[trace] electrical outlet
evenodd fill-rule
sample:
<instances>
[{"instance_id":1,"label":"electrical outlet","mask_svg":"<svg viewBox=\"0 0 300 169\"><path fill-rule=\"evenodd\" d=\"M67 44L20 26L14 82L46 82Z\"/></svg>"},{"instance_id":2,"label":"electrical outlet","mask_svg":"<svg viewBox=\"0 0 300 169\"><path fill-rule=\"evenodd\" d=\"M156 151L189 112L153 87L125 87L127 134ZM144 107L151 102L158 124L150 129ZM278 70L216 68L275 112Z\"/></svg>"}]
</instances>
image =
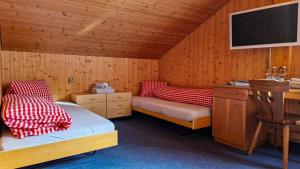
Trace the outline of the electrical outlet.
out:
<instances>
[{"instance_id":1,"label":"electrical outlet","mask_svg":"<svg viewBox=\"0 0 300 169\"><path fill-rule=\"evenodd\" d=\"M71 84L75 83L74 82L74 77L69 77L68 79L68 83Z\"/></svg>"}]
</instances>

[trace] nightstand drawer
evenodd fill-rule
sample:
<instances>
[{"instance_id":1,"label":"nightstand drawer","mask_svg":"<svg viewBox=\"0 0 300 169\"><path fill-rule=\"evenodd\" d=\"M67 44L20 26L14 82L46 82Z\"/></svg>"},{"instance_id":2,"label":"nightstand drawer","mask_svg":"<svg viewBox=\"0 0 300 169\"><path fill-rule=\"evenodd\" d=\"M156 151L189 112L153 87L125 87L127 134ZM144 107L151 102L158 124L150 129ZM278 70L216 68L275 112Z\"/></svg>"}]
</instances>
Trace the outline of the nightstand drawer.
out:
<instances>
[{"instance_id":1,"label":"nightstand drawer","mask_svg":"<svg viewBox=\"0 0 300 169\"><path fill-rule=\"evenodd\" d=\"M131 93L127 93L129 92L125 93L119 93L107 94L107 101L110 102L115 102L124 101L131 100Z\"/></svg>"},{"instance_id":2,"label":"nightstand drawer","mask_svg":"<svg viewBox=\"0 0 300 169\"><path fill-rule=\"evenodd\" d=\"M107 118L106 111L107 110L103 110L101 111L93 112L105 118Z\"/></svg>"},{"instance_id":3,"label":"nightstand drawer","mask_svg":"<svg viewBox=\"0 0 300 169\"><path fill-rule=\"evenodd\" d=\"M87 95L82 94L80 95L72 95L72 100L78 104L82 104L99 103L105 103L106 101L106 95L104 94L85 94Z\"/></svg>"},{"instance_id":4,"label":"nightstand drawer","mask_svg":"<svg viewBox=\"0 0 300 169\"><path fill-rule=\"evenodd\" d=\"M131 114L131 109L129 108L125 109L123 109L109 110L107 112L107 118L115 118L119 117L130 116Z\"/></svg>"},{"instance_id":5,"label":"nightstand drawer","mask_svg":"<svg viewBox=\"0 0 300 169\"><path fill-rule=\"evenodd\" d=\"M107 108L108 110L121 109L125 109L130 107L130 101L121 101L117 102L107 102Z\"/></svg>"},{"instance_id":6,"label":"nightstand drawer","mask_svg":"<svg viewBox=\"0 0 300 169\"><path fill-rule=\"evenodd\" d=\"M80 106L93 112L96 112L101 111L99 112L103 111L106 111L106 104L104 103L96 103L92 104L86 104L80 105Z\"/></svg>"}]
</instances>

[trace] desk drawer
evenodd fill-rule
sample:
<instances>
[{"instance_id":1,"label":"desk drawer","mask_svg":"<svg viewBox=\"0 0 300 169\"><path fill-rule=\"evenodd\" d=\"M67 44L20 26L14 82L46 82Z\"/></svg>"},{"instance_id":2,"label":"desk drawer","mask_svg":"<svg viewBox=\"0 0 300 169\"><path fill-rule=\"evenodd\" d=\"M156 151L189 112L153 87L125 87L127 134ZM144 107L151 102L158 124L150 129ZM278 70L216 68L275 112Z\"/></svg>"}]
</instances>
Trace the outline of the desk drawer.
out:
<instances>
[{"instance_id":1,"label":"desk drawer","mask_svg":"<svg viewBox=\"0 0 300 169\"><path fill-rule=\"evenodd\" d=\"M130 108L130 101L121 101L117 102L107 102L107 110L122 109Z\"/></svg>"},{"instance_id":2,"label":"desk drawer","mask_svg":"<svg viewBox=\"0 0 300 169\"><path fill-rule=\"evenodd\" d=\"M106 101L106 95L104 94L89 94L87 95L74 95L72 96L72 100L78 104L84 104L99 103L105 103Z\"/></svg>"},{"instance_id":3,"label":"desk drawer","mask_svg":"<svg viewBox=\"0 0 300 169\"><path fill-rule=\"evenodd\" d=\"M121 117L130 116L131 114L131 109L129 108L125 109L123 109L109 110L107 112L107 118L114 118Z\"/></svg>"},{"instance_id":4,"label":"desk drawer","mask_svg":"<svg viewBox=\"0 0 300 169\"><path fill-rule=\"evenodd\" d=\"M129 93L119 93L107 94L107 101L109 102L113 102L126 101L131 100L131 93L127 92Z\"/></svg>"},{"instance_id":5,"label":"desk drawer","mask_svg":"<svg viewBox=\"0 0 300 169\"><path fill-rule=\"evenodd\" d=\"M241 89L233 88L235 89L229 88L215 87L214 90L214 94L213 92L214 97L218 97L234 99L243 100L247 100L248 96L248 89Z\"/></svg>"}]
</instances>

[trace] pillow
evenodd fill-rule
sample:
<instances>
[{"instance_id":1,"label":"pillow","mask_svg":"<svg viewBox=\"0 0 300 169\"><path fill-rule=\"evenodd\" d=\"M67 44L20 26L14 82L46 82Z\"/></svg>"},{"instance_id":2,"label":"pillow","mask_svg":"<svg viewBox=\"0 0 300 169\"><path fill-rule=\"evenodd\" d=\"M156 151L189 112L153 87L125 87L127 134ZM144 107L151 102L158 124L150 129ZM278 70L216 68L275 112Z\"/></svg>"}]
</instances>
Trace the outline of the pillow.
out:
<instances>
[{"instance_id":1,"label":"pillow","mask_svg":"<svg viewBox=\"0 0 300 169\"><path fill-rule=\"evenodd\" d=\"M167 83L166 82L151 80L145 80L143 81L142 82L142 91L140 95L140 96L145 97L149 97L153 96L153 92L156 88L163 87L167 86Z\"/></svg>"},{"instance_id":2,"label":"pillow","mask_svg":"<svg viewBox=\"0 0 300 169\"><path fill-rule=\"evenodd\" d=\"M166 86L164 87L157 88L154 92L154 95L159 98L167 100L172 101L190 104L194 104L207 107L211 107L212 105L212 98L213 96L212 91L214 90L210 89L189 89L176 87Z\"/></svg>"},{"instance_id":3,"label":"pillow","mask_svg":"<svg viewBox=\"0 0 300 169\"><path fill-rule=\"evenodd\" d=\"M46 81L42 80L32 80L28 81L12 81L10 84L10 86L7 91L6 94L20 94L32 96L36 96L44 98L52 102L54 102L54 98L53 97Z\"/></svg>"}]
</instances>

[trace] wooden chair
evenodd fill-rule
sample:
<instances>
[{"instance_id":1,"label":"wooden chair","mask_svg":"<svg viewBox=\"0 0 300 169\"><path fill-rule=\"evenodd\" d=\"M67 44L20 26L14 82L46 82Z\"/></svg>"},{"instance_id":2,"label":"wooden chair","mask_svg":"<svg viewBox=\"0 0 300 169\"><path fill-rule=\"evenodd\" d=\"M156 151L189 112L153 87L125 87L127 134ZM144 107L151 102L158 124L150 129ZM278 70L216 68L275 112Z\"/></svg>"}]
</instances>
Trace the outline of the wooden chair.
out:
<instances>
[{"instance_id":1,"label":"wooden chair","mask_svg":"<svg viewBox=\"0 0 300 169\"><path fill-rule=\"evenodd\" d=\"M254 95L254 99L256 103L258 111L256 116L259 121L253 138L249 149L248 154L251 155L255 147L256 147L257 141L263 125L274 128L275 130L275 145L276 147L277 129L279 128L283 128L283 169L287 169L288 165L289 138L289 125L300 125L300 119L286 113L284 107L284 93L289 91L290 86L288 81L281 82L270 80L254 80L250 82L250 86L253 91Z\"/></svg>"}]
</instances>

